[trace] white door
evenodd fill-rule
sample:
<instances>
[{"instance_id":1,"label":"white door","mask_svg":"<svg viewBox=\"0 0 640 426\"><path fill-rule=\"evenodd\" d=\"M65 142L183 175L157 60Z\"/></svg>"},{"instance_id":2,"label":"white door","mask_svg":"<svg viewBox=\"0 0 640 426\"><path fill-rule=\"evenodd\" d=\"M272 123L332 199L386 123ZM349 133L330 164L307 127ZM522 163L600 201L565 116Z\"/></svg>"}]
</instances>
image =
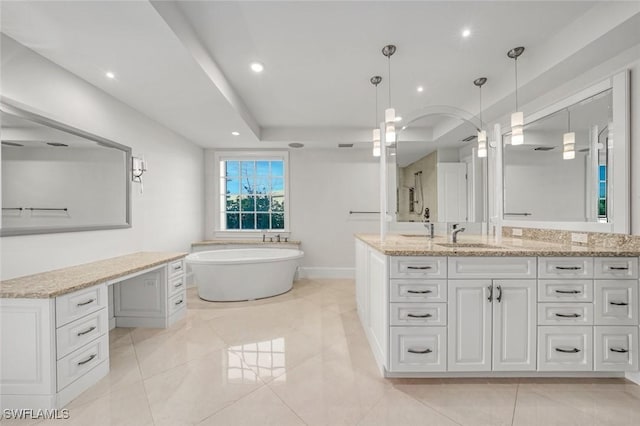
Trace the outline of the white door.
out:
<instances>
[{"instance_id":1,"label":"white door","mask_svg":"<svg viewBox=\"0 0 640 426\"><path fill-rule=\"evenodd\" d=\"M466 163L437 163L437 170L438 202L438 222L467 222L467 180L466 182L467 167Z\"/></svg>"},{"instance_id":2,"label":"white door","mask_svg":"<svg viewBox=\"0 0 640 426\"><path fill-rule=\"evenodd\" d=\"M491 371L491 332L492 310L492 286L491 280L448 280L448 371Z\"/></svg>"},{"instance_id":3,"label":"white door","mask_svg":"<svg viewBox=\"0 0 640 426\"><path fill-rule=\"evenodd\" d=\"M536 280L493 280L494 289L493 312L493 371L536 371L536 332L537 324L536 319L537 315L536 308Z\"/></svg>"}]
</instances>

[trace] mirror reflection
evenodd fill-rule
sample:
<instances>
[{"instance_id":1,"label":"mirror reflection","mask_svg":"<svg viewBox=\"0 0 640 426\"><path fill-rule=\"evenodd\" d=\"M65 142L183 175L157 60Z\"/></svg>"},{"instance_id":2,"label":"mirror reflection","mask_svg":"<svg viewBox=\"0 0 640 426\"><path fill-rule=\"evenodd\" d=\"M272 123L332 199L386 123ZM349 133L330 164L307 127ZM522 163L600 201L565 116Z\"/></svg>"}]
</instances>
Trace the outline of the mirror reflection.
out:
<instances>
[{"instance_id":1,"label":"mirror reflection","mask_svg":"<svg viewBox=\"0 0 640 426\"><path fill-rule=\"evenodd\" d=\"M477 130L474 125L464 120L432 114L417 119L408 124L398 135L396 162L397 200L397 222L481 222L485 221L486 197L486 158L478 158L476 152ZM443 129L453 129L445 132L443 136L435 137Z\"/></svg>"},{"instance_id":2,"label":"mirror reflection","mask_svg":"<svg viewBox=\"0 0 640 426\"><path fill-rule=\"evenodd\" d=\"M89 139L80 134L70 133L61 129L2 111L0 116L2 137L2 236L123 227L129 226L128 182L130 158L130 151L101 141Z\"/></svg>"},{"instance_id":3,"label":"mirror reflection","mask_svg":"<svg viewBox=\"0 0 640 426\"><path fill-rule=\"evenodd\" d=\"M510 220L590 222L608 222L611 200L610 158L609 150L612 145L612 89L601 93L526 125L524 144L515 146L510 144L510 134L504 135L504 219Z\"/></svg>"}]
</instances>

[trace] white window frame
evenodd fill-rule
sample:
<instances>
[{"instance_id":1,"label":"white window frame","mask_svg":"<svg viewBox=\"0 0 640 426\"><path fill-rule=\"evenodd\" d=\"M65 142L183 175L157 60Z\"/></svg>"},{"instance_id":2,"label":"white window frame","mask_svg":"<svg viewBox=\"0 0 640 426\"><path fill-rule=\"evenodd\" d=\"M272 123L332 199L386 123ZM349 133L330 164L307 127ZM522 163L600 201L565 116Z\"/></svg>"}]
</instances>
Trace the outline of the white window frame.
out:
<instances>
[{"instance_id":1,"label":"white window frame","mask_svg":"<svg viewBox=\"0 0 640 426\"><path fill-rule=\"evenodd\" d=\"M272 229L265 232L272 234L288 235L290 231L289 225L290 221L289 214L290 197L289 180L289 151L266 150L254 151L245 151L207 150L205 158L207 202L206 237L211 238L232 237L239 238L255 238L263 234L262 230L232 230L222 229L220 216L222 209L220 198L221 192L220 161L256 161L260 160L277 161L283 161L284 203L284 229Z\"/></svg>"}]
</instances>

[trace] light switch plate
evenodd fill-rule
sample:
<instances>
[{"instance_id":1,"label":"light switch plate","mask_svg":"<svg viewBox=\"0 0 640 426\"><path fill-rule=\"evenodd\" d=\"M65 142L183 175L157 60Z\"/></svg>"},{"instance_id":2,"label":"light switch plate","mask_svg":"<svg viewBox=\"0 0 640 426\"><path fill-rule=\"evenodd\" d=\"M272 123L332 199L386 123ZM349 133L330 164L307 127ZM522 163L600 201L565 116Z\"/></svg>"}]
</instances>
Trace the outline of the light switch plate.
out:
<instances>
[{"instance_id":1,"label":"light switch plate","mask_svg":"<svg viewBox=\"0 0 640 426\"><path fill-rule=\"evenodd\" d=\"M521 228L513 228L512 231L512 236L522 236L523 234L523 232Z\"/></svg>"},{"instance_id":2,"label":"light switch plate","mask_svg":"<svg viewBox=\"0 0 640 426\"><path fill-rule=\"evenodd\" d=\"M584 233L571 233L571 241L577 243L585 243L585 245L588 241L588 234Z\"/></svg>"}]
</instances>

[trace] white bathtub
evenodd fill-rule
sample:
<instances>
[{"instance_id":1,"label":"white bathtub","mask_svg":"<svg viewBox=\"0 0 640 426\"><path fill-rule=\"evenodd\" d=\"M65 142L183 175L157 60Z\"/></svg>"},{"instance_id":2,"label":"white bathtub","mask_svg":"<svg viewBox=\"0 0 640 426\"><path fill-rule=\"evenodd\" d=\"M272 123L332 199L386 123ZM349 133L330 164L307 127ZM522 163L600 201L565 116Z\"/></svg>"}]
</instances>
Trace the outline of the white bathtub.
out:
<instances>
[{"instance_id":1,"label":"white bathtub","mask_svg":"<svg viewBox=\"0 0 640 426\"><path fill-rule=\"evenodd\" d=\"M199 298L210 301L237 301L258 299L273 296L287 292L292 288L294 276L300 259L305 255L302 251L295 249L261 248L245 248L241 249L217 250L192 253L186 257L186 261L191 267L198 290Z\"/></svg>"}]
</instances>

